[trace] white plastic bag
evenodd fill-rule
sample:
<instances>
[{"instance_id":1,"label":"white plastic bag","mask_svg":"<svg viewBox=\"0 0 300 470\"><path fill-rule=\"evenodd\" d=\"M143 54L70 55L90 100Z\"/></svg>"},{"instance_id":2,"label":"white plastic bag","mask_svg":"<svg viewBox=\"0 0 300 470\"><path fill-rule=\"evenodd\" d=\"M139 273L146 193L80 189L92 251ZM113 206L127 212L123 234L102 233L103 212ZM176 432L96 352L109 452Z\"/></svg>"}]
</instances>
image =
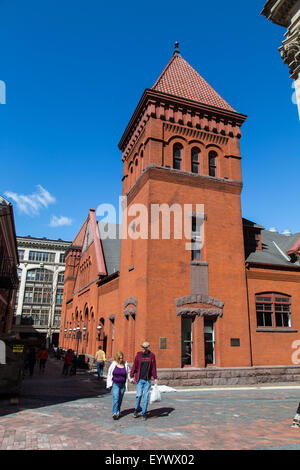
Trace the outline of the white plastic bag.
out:
<instances>
[{"instance_id":1,"label":"white plastic bag","mask_svg":"<svg viewBox=\"0 0 300 470\"><path fill-rule=\"evenodd\" d=\"M169 387L165 385L158 385L158 388L161 393L168 392L176 392L177 390L171 387Z\"/></svg>"},{"instance_id":2,"label":"white plastic bag","mask_svg":"<svg viewBox=\"0 0 300 470\"><path fill-rule=\"evenodd\" d=\"M155 384L152 389L151 391L150 398L150 403L159 402L161 401L161 395L157 384Z\"/></svg>"}]
</instances>

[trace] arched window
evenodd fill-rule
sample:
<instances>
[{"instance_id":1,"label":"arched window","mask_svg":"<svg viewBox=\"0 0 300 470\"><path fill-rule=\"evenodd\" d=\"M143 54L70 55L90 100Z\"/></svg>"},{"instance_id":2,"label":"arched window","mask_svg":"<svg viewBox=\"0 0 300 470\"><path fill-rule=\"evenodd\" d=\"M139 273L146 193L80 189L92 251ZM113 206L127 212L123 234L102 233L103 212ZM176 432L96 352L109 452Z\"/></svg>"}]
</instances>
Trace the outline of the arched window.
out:
<instances>
[{"instance_id":1,"label":"arched window","mask_svg":"<svg viewBox=\"0 0 300 470\"><path fill-rule=\"evenodd\" d=\"M181 144L175 144L173 148L173 168L176 169L180 170L181 169L182 155L182 150L183 148Z\"/></svg>"},{"instance_id":2,"label":"arched window","mask_svg":"<svg viewBox=\"0 0 300 470\"><path fill-rule=\"evenodd\" d=\"M256 307L257 327L271 327L275 328L284 327L291 327L291 297L285 294L268 292L256 294L255 298L256 302Z\"/></svg>"},{"instance_id":3,"label":"arched window","mask_svg":"<svg viewBox=\"0 0 300 470\"><path fill-rule=\"evenodd\" d=\"M216 175L216 163L217 153L214 151L210 151L209 154L209 176L211 176L215 177Z\"/></svg>"},{"instance_id":4,"label":"arched window","mask_svg":"<svg viewBox=\"0 0 300 470\"><path fill-rule=\"evenodd\" d=\"M89 311L88 306L86 306L84 314L85 318L85 321L88 321Z\"/></svg>"},{"instance_id":5,"label":"arched window","mask_svg":"<svg viewBox=\"0 0 300 470\"><path fill-rule=\"evenodd\" d=\"M191 153L191 168L192 172L198 174L199 172L199 157L200 151L197 147L193 147Z\"/></svg>"}]
</instances>

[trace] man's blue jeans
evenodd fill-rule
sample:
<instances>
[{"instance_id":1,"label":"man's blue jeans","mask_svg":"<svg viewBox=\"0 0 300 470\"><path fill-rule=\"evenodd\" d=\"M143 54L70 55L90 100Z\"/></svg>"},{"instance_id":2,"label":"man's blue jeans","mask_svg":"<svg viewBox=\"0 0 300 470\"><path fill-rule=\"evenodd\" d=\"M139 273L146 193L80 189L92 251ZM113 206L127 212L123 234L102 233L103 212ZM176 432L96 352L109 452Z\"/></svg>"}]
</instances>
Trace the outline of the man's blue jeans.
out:
<instances>
[{"instance_id":1,"label":"man's blue jeans","mask_svg":"<svg viewBox=\"0 0 300 470\"><path fill-rule=\"evenodd\" d=\"M136 389L136 405L135 410L138 412L142 411L141 412L142 416L146 414L148 405L150 388L151 386L151 380L146 380L140 379L137 384ZM142 409L140 405L143 398Z\"/></svg>"},{"instance_id":2,"label":"man's blue jeans","mask_svg":"<svg viewBox=\"0 0 300 470\"><path fill-rule=\"evenodd\" d=\"M104 362L97 362L97 369L98 377L102 377L103 376L103 372Z\"/></svg>"},{"instance_id":3,"label":"man's blue jeans","mask_svg":"<svg viewBox=\"0 0 300 470\"><path fill-rule=\"evenodd\" d=\"M112 414L119 415L123 398L125 390L125 383L123 384L119 384L113 383L112 390L111 388L112 400Z\"/></svg>"}]
</instances>

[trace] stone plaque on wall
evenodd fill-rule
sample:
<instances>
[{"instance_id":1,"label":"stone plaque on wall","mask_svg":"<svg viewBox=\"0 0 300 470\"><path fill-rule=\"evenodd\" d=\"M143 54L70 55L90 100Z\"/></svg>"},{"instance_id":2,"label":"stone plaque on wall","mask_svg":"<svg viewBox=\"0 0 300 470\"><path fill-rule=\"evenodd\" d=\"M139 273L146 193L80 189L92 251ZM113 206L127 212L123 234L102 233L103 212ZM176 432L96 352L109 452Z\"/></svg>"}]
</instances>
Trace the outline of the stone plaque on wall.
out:
<instances>
[{"instance_id":1,"label":"stone plaque on wall","mask_svg":"<svg viewBox=\"0 0 300 470\"><path fill-rule=\"evenodd\" d=\"M160 340L160 349L166 349L167 347L167 338L163 337L161 337Z\"/></svg>"}]
</instances>

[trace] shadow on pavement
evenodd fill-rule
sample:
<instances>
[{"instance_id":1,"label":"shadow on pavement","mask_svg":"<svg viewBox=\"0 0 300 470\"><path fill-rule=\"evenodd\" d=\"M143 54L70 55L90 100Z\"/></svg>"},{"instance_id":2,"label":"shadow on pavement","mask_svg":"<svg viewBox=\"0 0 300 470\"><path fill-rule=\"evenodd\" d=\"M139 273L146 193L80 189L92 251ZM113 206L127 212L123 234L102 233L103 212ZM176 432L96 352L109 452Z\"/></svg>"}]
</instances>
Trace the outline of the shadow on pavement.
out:
<instances>
[{"instance_id":1,"label":"shadow on pavement","mask_svg":"<svg viewBox=\"0 0 300 470\"><path fill-rule=\"evenodd\" d=\"M176 409L172 408L163 407L161 408L153 409L147 412L147 418L154 418L165 417L169 416L170 413ZM129 408L131 409L122 410L120 414L120 419L130 414L133 414L135 408ZM135 419L139 419L141 418L137 418Z\"/></svg>"},{"instance_id":2,"label":"shadow on pavement","mask_svg":"<svg viewBox=\"0 0 300 470\"><path fill-rule=\"evenodd\" d=\"M12 403L11 396L5 395L0 395L0 417L3 416L25 410L30 410L67 402L91 398L110 393L106 386L106 382L105 378L99 380L96 376L91 373L78 371L77 375L71 376L62 376L62 369L63 365L62 361L57 361L53 359L49 359L44 373L39 373L37 367L32 377L25 375L22 384L22 389L17 403Z\"/></svg>"},{"instance_id":3,"label":"shadow on pavement","mask_svg":"<svg viewBox=\"0 0 300 470\"><path fill-rule=\"evenodd\" d=\"M153 409L148 412L147 415L148 418L154 418L165 417L169 416L171 412L175 410L174 408L164 407L161 408Z\"/></svg>"}]
</instances>

